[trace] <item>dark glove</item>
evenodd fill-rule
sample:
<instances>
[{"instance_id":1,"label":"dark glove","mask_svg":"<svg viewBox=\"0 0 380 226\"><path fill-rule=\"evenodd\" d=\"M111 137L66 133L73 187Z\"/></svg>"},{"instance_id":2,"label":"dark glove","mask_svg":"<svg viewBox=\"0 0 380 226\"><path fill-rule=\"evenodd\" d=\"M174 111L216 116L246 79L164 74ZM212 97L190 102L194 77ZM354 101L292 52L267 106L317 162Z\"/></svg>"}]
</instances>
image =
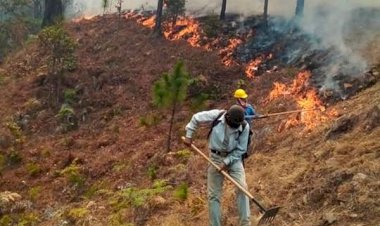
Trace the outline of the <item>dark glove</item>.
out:
<instances>
[{"instance_id":1,"label":"dark glove","mask_svg":"<svg viewBox=\"0 0 380 226\"><path fill-rule=\"evenodd\" d=\"M192 143L192 138L185 137L184 143L185 145L190 147Z\"/></svg>"},{"instance_id":2,"label":"dark glove","mask_svg":"<svg viewBox=\"0 0 380 226\"><path fill-rule=\"evenodd\" d=\"M219 164L219 166L220 170L218 171L226 171L227 167L228 166L224 163L223 163Z\"/></svg>"}]
</instances>

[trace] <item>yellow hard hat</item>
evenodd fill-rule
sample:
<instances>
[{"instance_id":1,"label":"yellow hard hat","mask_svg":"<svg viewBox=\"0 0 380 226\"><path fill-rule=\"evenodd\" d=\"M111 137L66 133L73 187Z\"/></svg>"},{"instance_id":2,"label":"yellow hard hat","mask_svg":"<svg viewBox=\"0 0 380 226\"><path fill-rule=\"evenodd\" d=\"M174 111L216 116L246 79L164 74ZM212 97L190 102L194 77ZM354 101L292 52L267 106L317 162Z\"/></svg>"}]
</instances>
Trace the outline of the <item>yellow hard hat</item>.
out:
<instances>
[{"instance_id":1,"label":"yellow hard hat","mask_svg":"<svg viewBox=\"0 0 380 226\"><path fill-rule=\"evenodd\" d=\"M237 89L234 94L235 99L236 98L239 98L244 99L248 97L247 92L246 94L245 90L241 89Z\"/></svg>"}]
</instances>

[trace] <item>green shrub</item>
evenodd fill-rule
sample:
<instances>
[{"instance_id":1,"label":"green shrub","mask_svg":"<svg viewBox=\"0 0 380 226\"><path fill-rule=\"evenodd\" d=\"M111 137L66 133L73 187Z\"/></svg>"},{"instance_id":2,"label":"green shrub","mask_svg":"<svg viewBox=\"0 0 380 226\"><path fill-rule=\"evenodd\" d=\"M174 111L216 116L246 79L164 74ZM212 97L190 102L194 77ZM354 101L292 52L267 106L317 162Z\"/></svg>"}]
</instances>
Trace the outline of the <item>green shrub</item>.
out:
<instances>
[{"instance_id":1,"label":"green shrub","mask_svg":"<svg viewBox=\"0 0 380 226\"><path fill-rule=\"evenodd\" d=\"M148 127L157 125L160 121L162 119L158 116L153 114L149 114L145 116L142 116L140 119L140 124L141 126L145 126Z\"/></svg>"},{"instance_id":2,"label":"green shrub","mask_svg":"<svg viewBox=\"0 0 380 226\"><path fill-rule=\"evenodd\" d=\"M181 201L183 201L187 199L188 195L188 185L185 183L181 184L179 187L178 186L174 192L174 196Z\"/></svg>"},{"instance_id":3,"label":"green shrub","mask_svg":"<svg viewBox=\"0 0 380 226\"><path fill-rule=\"evenodd\" d=\"M75 186L80 187L82 187L83 186L85 182L85 178L84 175L82 175L80 171L81 171L79 166L74 163L72 163L72 164L61 171L60 174L64 176L68 181L70 183Z\"/></svg>"},{"instance_id":4,"label":"green shrub","mask_svg":"<svg viewBox=\"0 0 380 226\"><path fill-rule=\"evenodd\" d=\"M135 188L132 187L123 189L116 193L110 200L110 204L115 209L113 210L118 211L122 209L132 207L137 208L135 207L140 207L147 203L148 200L156 195L160 194L166 191L170 187L166 185L166 181L160 180L155 182L152 188L141 189Z\"/></svg>"},{"instance_id":5,"label":"green shrub","mask_svg":"<svg viewBox=\"0 0 380 226\"><path fill-rule=\"evenodd\" d=\"M84 193L84 197L89 199L93 197L99 193L97 192L105 188L104 182L102 181L98 181L94 183L87 189L88 190Z\"/></svg>"},{"instance_id":6,"label":"green shrub","mask_svg":"<svg viewBox=\"0 0 380 226\"><path fill-rule=\"evenodd\" d=\"M157 173L158 167L154 165L150 165L148 168L148 172L147 173L150 179L153 180L157 178Z\"/></svg>"},{"instance_id":7,"label":"green shrub","mask_svg":"<svg viewBox=\"0 0 380 226\"><path fill-rule=\"evenodd\" d=\"M35 201L37 200L40 195L41 189L41 187L39 186L35 186L37 187L33 187L29 189L28 193L30 200Z\"/></svg>"},{"instance_id":8,"label":"green shrub","mask_svg":"<svg viewBox=\"0 0 380 226\"><path fill-rule=\"evenodd\" d=\"M38 36L39 44L40 48L48 57L48 67L49 73L56 75L61 73L66 70L70 71L75 69L77 64L75 54L76 44L66 31L63 29L62 25L57 25L53 26L47 27L40 32Z\"/></svg>"},{"instance_id":9,"label":"green shrub","mask_svg":"<svg viewBox=\"0 0 380 226\"><path fill-rule=\"evenodd\" d=\"M71 209L68 211L67 216L71 221L76 222L83 221L89 214L89 210L87 208L81 207L79 208L75 208Z\"/></svg>"},{"instance_id":10,"label":"green shrub","mask_svg":"<svg viewBox=\"0 0 380 226\"><path fill-rule=\"evenodd\" d=\"M33 177L37 175L41 172L41 169L38 163L28 163L26 166L26 168L28 172L29 175Z\"/></svg>"},{"instance_id":11,"label":"green shrub","mask_svg":"<svg viewBox=\"0 0 380 226\"><path fill-rule=\"evenodd\" d=\"M24 138L21 127L14 121L10 121L5 124L7 128L8 128L12 135L14 139L13 145L16 147L23 144L24 142Z\"/></svg>"},{"instance_id":12,"label":"green shrub","mask_svg":"<svg viewBox=\"0 0 380 226\"><path fill-rule=\"evenodd\" d=\"M39 215L37 213L33 213L34 212L30 213L26 213L21 216L17 225L20 226L31 226L38 225L38 224L40 221Z\"/></svg>"},{"instance_id":13,"label":"green shrub","mask_svg":"<svg viewBox=\"0 0 380 226\"><path fill-rule=\"evenodd\" d=\"M187 160L192 154L193 153L189 150L187 149L183 149L177 152L176 153L176 157L183 160Z\"/></svg>"},{"instance_id":14,"label":"green shrub","mask_svg":"<svg viewBox=\"0 0 380 226\"><path fill-rule=\"evenodd\" d=\"M0 219L0 226L5 226L12 225L13 220L12 219L9 215L3 215Z\"/></svg>"},{"instance_id":15,"label":"green shrub","mask_svg":"<svg viewBox=\"0 0 380 226\"><path fill-rule=\"evenodd\" d=\"M18 165L20 162L21 164L22 158L18 152L14 150L10 150L12 151L7 155L6 159L7 165L12 166Z\"/></svg>"},{"instance_id":16,"label":"green shrub","mask_svg":"<svg viewBox=\"0 0 380 226\"><path fill-rule=\"evenodd\" d=\"M60 120L62 129L63 132L67 132L76 129L78 125L77 122L77 120L74 109L69 105L67 104L62 104L62 105L56 117Z\"/></svg>"},{"instance_id":17,"label":"green shrub","mask_svg":"<svg viewBox=\"0 0 380 226\"><path fill-rule=\"evenodd\" d=\"M64 92L64 102L69 105L74 104L77 100L77 91L74 89L72 89L68 88L70 89L65 89Z\"/></svg>"}]
</instances>

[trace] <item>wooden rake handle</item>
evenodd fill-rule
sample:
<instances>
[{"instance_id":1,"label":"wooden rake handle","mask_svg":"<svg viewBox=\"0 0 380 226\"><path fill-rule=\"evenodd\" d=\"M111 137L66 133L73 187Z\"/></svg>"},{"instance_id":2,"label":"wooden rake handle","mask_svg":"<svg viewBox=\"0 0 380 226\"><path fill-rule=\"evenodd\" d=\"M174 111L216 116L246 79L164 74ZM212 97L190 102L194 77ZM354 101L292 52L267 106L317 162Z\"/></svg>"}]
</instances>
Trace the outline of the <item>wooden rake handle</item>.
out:
<instances>
[{"instance_id":1,"label":"wooden rake handle","mask_svg":"<svg viewBox=\"0 0 380 226\"><path fill-rule=\"evenodd\" d=\"M225 171L223 170L208 157L199 149L193 144L191 144L191 148L198 153L211 164L229 180L243 192L259 207L261 211L265 212L266 210L259 202L254 199L253 195L237 182ZM185 141L185 137L181 136L182 140Z\"/></svg>"}]
</instances>

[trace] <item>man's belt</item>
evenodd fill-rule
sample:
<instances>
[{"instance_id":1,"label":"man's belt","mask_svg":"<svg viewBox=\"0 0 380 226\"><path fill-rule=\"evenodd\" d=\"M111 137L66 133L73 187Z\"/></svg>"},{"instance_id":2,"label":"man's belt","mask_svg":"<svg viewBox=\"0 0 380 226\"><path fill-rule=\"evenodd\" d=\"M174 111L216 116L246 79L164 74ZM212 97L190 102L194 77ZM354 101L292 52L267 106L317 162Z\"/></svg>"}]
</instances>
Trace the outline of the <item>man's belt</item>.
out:
<instances>
[{"instance_id":1,"label":"man's belt","mask_svg":"<svg viewBox=\"0 0 380 226\"><path fill-rule=\"evenodd\" d=\"M211 149L211 152L218 155L222 157L226 157L228 154L228 152L223 152Z\"/></svg>"}]
</instances>

